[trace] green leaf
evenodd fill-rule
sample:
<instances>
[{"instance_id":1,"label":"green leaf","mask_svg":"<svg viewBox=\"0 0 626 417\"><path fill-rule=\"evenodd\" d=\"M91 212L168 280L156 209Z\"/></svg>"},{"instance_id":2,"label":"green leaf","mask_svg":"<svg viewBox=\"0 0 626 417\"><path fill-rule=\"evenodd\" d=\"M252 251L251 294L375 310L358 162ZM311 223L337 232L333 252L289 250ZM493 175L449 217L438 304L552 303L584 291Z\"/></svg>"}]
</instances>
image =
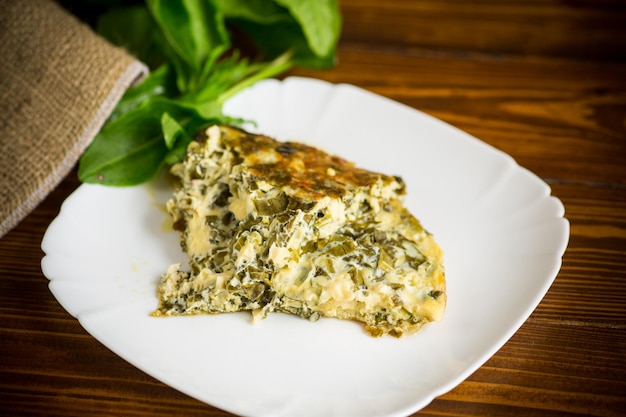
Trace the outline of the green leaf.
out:
<instances>
[{"instance_id":1,"label":"green leaf","mask_svg":"<svg viewBox=\"0 0 626 417\"><path fill-rule=\"evenodd\" d=\"M109 117L109 122L115 120L120 116L144 104L157 97L171 97L177 95L178 91L176 87L175 74L171 66L167 65L163 65L152 72L138 85L126 91L112 113Z\"/></svg>"},{"instance_id":2,"label":"green leaf","mask_svg":"<svg viewBox=\"0 0 626 417\"><path fill-rule=\"evenodd\" d=\"M184 157L188 144L192 141L191 137L177 121L166 112L162 114L161 123L166 146L168 148L168 152L164 158L164 162L169 165L176 163Z\"/></svg>"},{"instance_id":3,"label":"green leaf","mask_svg":"<svg viewBox=\"0 0 626 417\"><path fill-rule=\"evenodd\" d=\"M102 36L115 45L120 46L151 68L155 68L163 64L167 60L162 50L155 40L155 35L158 28L145 5L133 5L135 6L119 7L108 10L99 16L96 26L96 31Z\"/></svg>"},{"instance_id":4,"label":"green leaf","mask_svg":"<svg viewBox=\"0 0 626 417\"><path fill-rule=\"evenodd\" d=\"M150 179L156 174L167 151L162 135L160 123L153 113L144 111L141 108L119 117L116 121L108 125L99 133L83 155L79 164L78 176L82 182L121 186L133 185L144 182Z\"/></svg>"},{"instance_id":5,"label":"green leaf","mask_svg":"<svg viewBox=\"0 0 626 417\"><path fill-rule=\"evenodd\" d=\"M318 0L314 1L298 0L256 0L252 1L238 0L234 1L224 0L214 0L216 5L228 19L230 25L243 31L258 48L264 59L274 59L287 51L292 51L293 62L297 65L316 68L327 68L335 65L335 49L339 38L341 27L341 20L340 11L336 0Z\"/></svg>"},{"instance_id":6,"label":"green leaf","mask_svg":"<svg viewBox=\"0 0 626 417\"><path fill-rule=\"evenodd\" d=\"M192 93L183 96L184 100L189 100L195 103L217 100L220 95L226 90L246 77L257 70L257 66L251 64L247 59L240 59L239 53L234 54L221 60L215 64L213 70L209 75L204 84L200 86Z\"/></svg>"},{"instance_id":7,"label":"green leaf","mask_svg":"<svg viewBox=\"0 0 626 417\"><path fill-rule=\"evenodd\" d=\"M288 10L280 6L273 0L212 0L216 7L227 18L240 18L251 21L264 24L270 24L282 21L289 21L293 19Z\"/></svg>"},{"instance_id":8,"label":"green leaf","mask_svg":"<svg viewBox=\"0 0 626 417\"><path fill-rule=\"evenodd\" d=\"M195 83L193 80L197 77L197 71L190 67L184 59L178 56L165 39L162 33L159 33L156 37L161 48L167 57L169 63L174 70L176 87L179 92L184 92L194 89L190 86Z\"/></svg>"},{"instance_id":9,"label":"green leaf","mask_svg":"<svg viewBox=\"0 0 626 417\"><path fill-rule=\"evenodd\" d=\"M216 102L222 103L239 92L263 79L270 78L286 71L293 66L292 55L292 51L288 51L267 64L259 66L256 70L256 72L251 74L227 90L221 93Z\"/></svg>"},{"instance_id":10,"label":"green leaf","mask_svg":"<svg viewBox=\"0 0 626 417\"><path fill-rule=\"evenodd\" d=\"M295 22L281 22L270 25L265 25L254 22L241 20L237 20L236 24L253 39L258 48L264 53L266 59L274 59L288 51L292 51L292 59L293 64L314 68L331 68L335 63L335 56L334 51L326 56L318 56L311 49L304 35L300 26Z\"/></svg>"},{"instance_id":11,"label":"green leaf","mask_svg":"<svg viewBox=\"0 0 626 417\"><path fill-rule=\"evenodd\" d=\"M187 148L192 139L188 138L189 139L181 140L177 141L174 147L170 149L164 158L164 162L169 165L172 165L182 160L186 154Z\"/></svg>"},{"instance_id":12,"label":"green leaf","mask_svg":"<svg viewBox=\"0 0 626 417\"><path fill-rule=\"evenodd\" d=\"M289 10L301 27L311 51L318 57L328 57L333 51L339 38L341 26L341 17L338 7L337 0L274 0L279 4L285 7Z\"/></svg>"},{"instance_id":13,"label":"green leaf","mask_svg":"<svg viewBox=\"0 0 626 417\"><path fill-rule=\"evenodd\" d=\"M230 46L229 39L222 14L217 11L209 0L181 0L177 1L161 0L147 0L147 4L152 15L162 31L163 38L170 49L166 51L179 71L188 75L179 86L182 92L194 89L201 80L203 75L208 73L216 59Z\"/></svg>"},{"instance_id":14,"label":"green leaf","mask_svg":"<svg viewBox=\"0 0 626 417\"><path fill-rule=\"evenodd\" d=\"M189 138L189 141L177 141L176 145L170 150L168 152L164 158L164 162L169 165L172 165L182 160L186 153L188 144L192 141Z\"/></svg>"},{"instance_id":15,"label":"green leaf","mask_svg":"<svg viewBox=\"0 0 626 417\"><path fill-rule=\"evenodd\" d=\"M217 101L207 101L201 103L193 104L189 104L201 118L208 121L221 119L222 115L222 103Z\"/></svg>"},{"instance_id":16,"label":"green leaf","mask_svg":"<svg viewBox=\"0 0 626 417\"><path fill-rule=\"evenodd\" d=\"M164 112L161 117L161 124L164 140L167 148L170 150L173 148L177 140L181 138L184 140L188 139L190 142L191 138L187 134L183 128L168 112Z\"/></svg>"},{"instance_id":17,"label":"green leaf","mask_svg":"<svg viewBox=\"0 0 626 417\"><path fill-rule=\"evenodd\" d=\"M199 118L192 109L186 107L177 102L164 99L155 99L127 113L104 126L80 159L78 175L80 180L87 183L99 183L108 185L123 186L139 184L152 178L160 168L168 152L164 139L161 121L162 115L166 112L184 122L191 129L198 129L205 121Z\"/></svg>"}]
</instances>

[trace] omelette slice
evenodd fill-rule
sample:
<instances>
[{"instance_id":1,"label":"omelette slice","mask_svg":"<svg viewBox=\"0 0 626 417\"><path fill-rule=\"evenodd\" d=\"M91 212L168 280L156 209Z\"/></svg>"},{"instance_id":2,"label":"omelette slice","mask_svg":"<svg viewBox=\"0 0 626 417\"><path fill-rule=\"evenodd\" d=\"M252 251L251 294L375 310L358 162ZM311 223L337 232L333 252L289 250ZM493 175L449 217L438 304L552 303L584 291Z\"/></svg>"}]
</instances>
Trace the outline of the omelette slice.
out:
<instances>
[{"instance_id":1,"label":"omelette slice","mask_svg":"<svg viewBox=\"0 0 626 417\"><path fill-rule=\"evenodd\" d=\"M175 229L181 232L180 246L188 255L188 268L181 269L182 263L172 265L162 277L158 289L159 304L154 316L167 316L250 311L254 321L264 318L272 311L289 313L314 321L324 316L362 322L367 333L373 336L388 334L398 337L416 331L428 322L440 320L445 310L446 294L442 251L433 238L404 206L401 199L406 190L402 179L358 168L348 161L303 144L279 141L231 127L215 125L189 145L185 160L173 166L172 173L180 179L180 184L167 204Z\"/></svg>"}]
</instances>

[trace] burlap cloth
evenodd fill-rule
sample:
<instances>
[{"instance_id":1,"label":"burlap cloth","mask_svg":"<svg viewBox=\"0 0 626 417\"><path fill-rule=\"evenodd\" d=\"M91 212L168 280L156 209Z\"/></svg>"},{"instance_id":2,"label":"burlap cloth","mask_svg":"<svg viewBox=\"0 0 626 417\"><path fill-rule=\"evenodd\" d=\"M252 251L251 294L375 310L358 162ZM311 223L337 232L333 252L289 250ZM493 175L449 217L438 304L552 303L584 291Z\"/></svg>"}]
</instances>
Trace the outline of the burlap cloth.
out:
<instances>
[{"instance_id":1,"label":"burlap cloth","mask_svg":"<svg viewBox=\"0 0 626 417\"><path fill-rule=\"evenodd\" d=\"M70 171L109 115L127 88L147 72L146 67L123 50L113 46L98 36L87 26L50 0L0 0L0 238L9 231L44 199Z\"/></svg>"}]
</instances>

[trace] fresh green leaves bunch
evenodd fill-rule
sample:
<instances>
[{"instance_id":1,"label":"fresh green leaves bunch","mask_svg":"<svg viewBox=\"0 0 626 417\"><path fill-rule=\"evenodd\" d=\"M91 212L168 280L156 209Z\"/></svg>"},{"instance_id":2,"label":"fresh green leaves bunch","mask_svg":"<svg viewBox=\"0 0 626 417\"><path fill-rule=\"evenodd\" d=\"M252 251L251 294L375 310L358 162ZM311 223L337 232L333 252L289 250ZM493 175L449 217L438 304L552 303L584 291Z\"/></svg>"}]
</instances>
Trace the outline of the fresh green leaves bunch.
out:
<instances>
[{"instance_id":1,"label":"fresh green leaves bunch","mask_svg":"<svg viewBox=\"0 0 626 417\"><path fill-rule=\"evenodd\" d=\"M97 31L113 43L124 47L151 68L151 72L141 84L127 91L99 133L80 159L78 175L81 181L117 186L135 185L149 180L165 165L170 165L182 159L188 144L199 129L213 123L236 123L241 122L221 113L224 102L238 92L262 79L277 76L295 65L326 69L334 64L336 44L340 33L341 19L336 0L146 0L145 4L125 5L107 10L98 18ZM241 47L236 40L245 39Z\"/></svg>"}]
</instances>

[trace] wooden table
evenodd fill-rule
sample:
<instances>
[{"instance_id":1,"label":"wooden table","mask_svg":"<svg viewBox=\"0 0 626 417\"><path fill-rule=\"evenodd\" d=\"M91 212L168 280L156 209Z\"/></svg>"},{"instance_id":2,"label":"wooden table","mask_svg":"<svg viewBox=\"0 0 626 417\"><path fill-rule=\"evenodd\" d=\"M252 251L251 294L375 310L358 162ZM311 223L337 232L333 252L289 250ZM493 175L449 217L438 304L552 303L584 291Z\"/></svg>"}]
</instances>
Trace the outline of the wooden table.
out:
<instances>
[{"instance_id":1,"label":"wooden table","mask_svg":"<svg viewBox=\"0 0 626 417\"><path fill-rule=\"evenodd\" d=\"M415 415L501 416L572 415L626 416L626 3L618 0L529 0L525 1L397 0L343 0L344 26L337 67L328 71L296 70L295 74L354 84L421 110L458 127L504 151L545 180L565 206L572 233L560 273L539 307L505 346L464 382ZM54 299L40 270L42 236L65 198L79 185L74 172L32 213L0 241L0 414L10 416L225 416L229 414L189 398L129 365L95 340Z\"/></svg>"}]
</instances>

